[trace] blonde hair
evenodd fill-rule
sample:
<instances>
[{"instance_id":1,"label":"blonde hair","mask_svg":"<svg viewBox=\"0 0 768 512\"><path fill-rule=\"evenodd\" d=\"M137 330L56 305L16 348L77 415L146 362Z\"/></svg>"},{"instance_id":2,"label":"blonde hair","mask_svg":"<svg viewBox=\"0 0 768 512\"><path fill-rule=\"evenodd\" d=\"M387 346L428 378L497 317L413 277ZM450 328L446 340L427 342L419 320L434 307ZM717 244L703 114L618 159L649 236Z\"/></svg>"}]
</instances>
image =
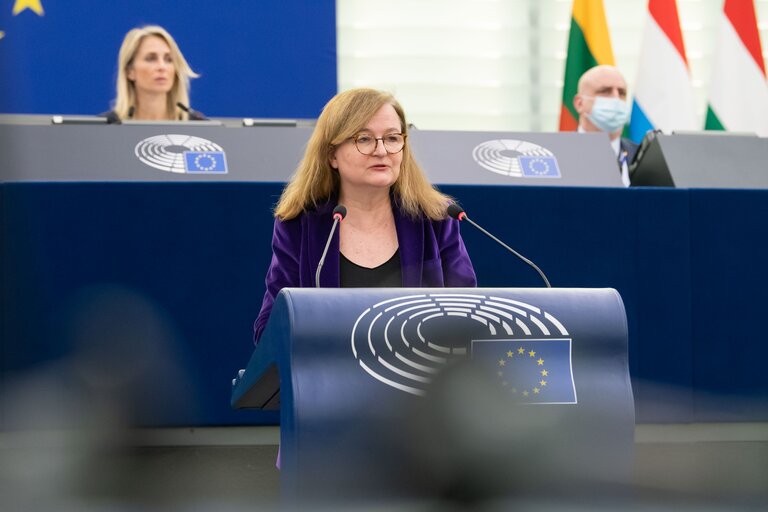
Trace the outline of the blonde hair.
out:
<instances>
[{"instance_id":1,"label":"blonde hair","mask_svg":"<svg viewBox=\"0 0 768 512\"><path fill-rule=\"evenodd\" d=\"M130 30L125 36L119 52L116 90L117 88L114 110L120 119L127 119L130 108L136 106L136 92L134 82L127 78L128 69L133 65L134 59L142 41L148 36L157 36L164 40L169 47L175 70L174 84L167 95L167 119L189 120L189 113L177 107L177 102L189 107L189 82L191 78L196 78L200 76L194 72L186 61L174 39L165 29L159 26L150 25Z\"/></svg>"},{"instance_id":2,"label":"blonde hair","mask_svg":"<svg viewBox=\"0 0 768 512\"><path fill-rule=\"evenodd\" d=\"M339 193L340 179L337 171L331 167L330 159L338 146L361 131L379 109L388 104L394 108L400 120L402 134L407 135L407 124L402 107L391 94L369 88L358 88L342 92L333 97L324 107L309 141L303 158L284 190L274 210L275 216L282 220L289 220ZM422 213L431 219L438 220L446 217L446 207L453 199L434 188L428 181L424 172L414 159L406 138L398 180L392 186L394 198L405 213L415 218Z\"/></svg>"}]
</instances>

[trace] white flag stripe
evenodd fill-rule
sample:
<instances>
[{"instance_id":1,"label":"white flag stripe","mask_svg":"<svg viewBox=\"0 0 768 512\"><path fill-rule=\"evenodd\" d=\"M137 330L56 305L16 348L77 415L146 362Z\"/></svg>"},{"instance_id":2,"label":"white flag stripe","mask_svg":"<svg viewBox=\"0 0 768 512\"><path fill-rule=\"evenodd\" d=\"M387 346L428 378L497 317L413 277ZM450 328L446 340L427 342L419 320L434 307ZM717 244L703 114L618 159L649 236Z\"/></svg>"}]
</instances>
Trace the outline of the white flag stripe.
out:
<instances>
[{"instance_id":1,"label":"white flag stripe","mask_svg":"<svg viewBox=\"0 0 768 512\"><path fill-rule=\"evenodd\" d=\"M701 124L697 121L693 88L686 64L674 46L661 29L653 17L649 15L644 31L643 40L634 98L655 128L668 132L672 130L696 130L701 128Z\"/></svg>"},{"instance_id":2,"label":"white flag stripe","mask_svg":"<svg viewBox=\"0 0 768 512\"><path fill-rule=\"evenodd\" d=\"M720 36L715 50L714 75L710 85L709 102L713 110L726 130L752 132L762 136L768 136L768 84L761 71L739 37L731 23L726 18L721 27Z\"/></svg>"}]
</instances>

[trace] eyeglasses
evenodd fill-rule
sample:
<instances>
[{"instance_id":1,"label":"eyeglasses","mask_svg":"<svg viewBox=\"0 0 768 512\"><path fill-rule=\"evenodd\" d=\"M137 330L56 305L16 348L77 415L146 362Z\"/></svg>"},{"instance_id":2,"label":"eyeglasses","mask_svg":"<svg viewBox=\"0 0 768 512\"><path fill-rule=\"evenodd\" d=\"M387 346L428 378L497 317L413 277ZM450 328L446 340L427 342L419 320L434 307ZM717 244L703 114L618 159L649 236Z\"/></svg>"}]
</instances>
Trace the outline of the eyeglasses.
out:
<instances>
[{"instance_id":1,"label":"eyeglasses","mask_svg":"<svg viewBox=\"0 0 768 512\"><path fill-rule=\"evenodd\" d=\"M387 134L381 137L376 138L369 134L365 133L361 133L351 138L359 152L364 155L370 155L374 154L378 146L378 141L381 141L385 150L389 154L396 154L403 150L407 135L396 133Z\"/></svg>"}]
</instances>

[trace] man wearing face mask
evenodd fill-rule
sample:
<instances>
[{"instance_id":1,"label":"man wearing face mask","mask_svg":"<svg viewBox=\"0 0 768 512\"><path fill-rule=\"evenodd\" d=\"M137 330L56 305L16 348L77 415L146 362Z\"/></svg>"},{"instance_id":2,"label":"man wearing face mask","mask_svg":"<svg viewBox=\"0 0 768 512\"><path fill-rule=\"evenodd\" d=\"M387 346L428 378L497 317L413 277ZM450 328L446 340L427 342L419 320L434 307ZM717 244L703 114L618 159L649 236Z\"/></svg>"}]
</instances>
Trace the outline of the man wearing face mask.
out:
<instances>
[{"instance_id":1,"label":"man wearing face mask","mask_svg":"<svg viewBox=\"0 0 768 512\"><path fill-rule=\"evenodd\" d=\"M601 131L609 134L612 146L616 155L624 186L630 186L628 167L638 149L638 145L630 140L621 137L622 131L629 117L629 109L626 101L627 89L626 81L616 67L608 65L599 65L588 70L579 79L577 93L573 100L574 106L579 115L579 132L596 132Z\"/></svg>"}]
</instances>

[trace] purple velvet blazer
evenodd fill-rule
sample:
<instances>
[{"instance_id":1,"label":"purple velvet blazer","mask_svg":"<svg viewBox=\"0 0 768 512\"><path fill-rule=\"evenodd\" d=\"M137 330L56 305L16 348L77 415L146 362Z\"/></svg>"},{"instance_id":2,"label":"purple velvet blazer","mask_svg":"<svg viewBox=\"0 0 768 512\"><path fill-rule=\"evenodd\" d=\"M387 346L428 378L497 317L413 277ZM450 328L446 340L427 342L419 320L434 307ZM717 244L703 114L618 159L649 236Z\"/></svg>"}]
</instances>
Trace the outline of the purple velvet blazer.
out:
<instances>
[{"instance_id":1,"label":"purple velvet blazer","mask_svg":"<svg viewBox=\"0 0 768 512\"><path fill-rule=\"evenodd\" d=\"M398 239L403 287L475 287L477 283L473 267L459 231L459 221L449 218L438 221L433 221L423 216L415 220L404 214L397 206L393 210ZM317 266L333 223L332 214L336 202L330 202L286 222L275 220L272 243L273 256L265 280L266 288L260 312L254 324L254 341L258 341L269 317L277 293L284 287L314 287ZM320 287L340 287L339 229L337 228L331 241L320 278Z\"/></svg>"}]
</instances>

